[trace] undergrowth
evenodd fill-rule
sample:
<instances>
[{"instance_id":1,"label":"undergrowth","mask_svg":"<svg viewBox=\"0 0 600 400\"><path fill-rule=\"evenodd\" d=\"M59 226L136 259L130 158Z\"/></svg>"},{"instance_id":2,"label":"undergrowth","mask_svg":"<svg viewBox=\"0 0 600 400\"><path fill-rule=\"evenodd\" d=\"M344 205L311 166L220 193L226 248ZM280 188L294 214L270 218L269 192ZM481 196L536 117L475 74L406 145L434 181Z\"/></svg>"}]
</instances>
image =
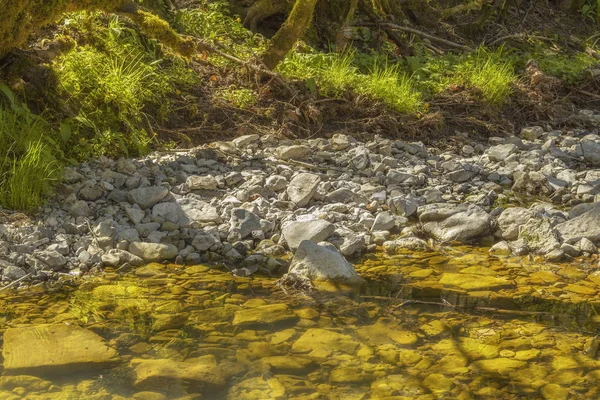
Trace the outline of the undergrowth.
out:
<instances>
[{"instance_id":1,"label":"undergrowth","mask_svg":"<svg viewBox=\"0 0 600 400\"><path fill-rule=\"evenodd\" d=\"M198 77L189 69L181 58L164 54L158 43L140 36L134 29L127 27L119 17L113 15L107 23L100 14L77 13L67 17L65 25L76 31L90 36L93 43L77 47L55 60L54 67L58 77L60 86L66 95L68 107L77 113L73 118L74 154L77 158L102 155L111 156L136 156L146 153L154 136L152 127L166 118L170 108L170 97L177 94L179 86L194 85L199 82Z\"/></svg>"},{"instance_id":2,"label":"undergrowth","mask_svg":"<svg viewBox=\"0 0 600 400\"><path fill-rule=\"evenodd\" d=\"M25 104L18 102L11 90L0 84L0 90L3 94L0 103L0 205L5 208L27 211L33 210L42 204L45 197L50 193L53 183L57 178L60 171L62 154L60 138L43 118L32 113Z\"/></svg>"}]
</instances>

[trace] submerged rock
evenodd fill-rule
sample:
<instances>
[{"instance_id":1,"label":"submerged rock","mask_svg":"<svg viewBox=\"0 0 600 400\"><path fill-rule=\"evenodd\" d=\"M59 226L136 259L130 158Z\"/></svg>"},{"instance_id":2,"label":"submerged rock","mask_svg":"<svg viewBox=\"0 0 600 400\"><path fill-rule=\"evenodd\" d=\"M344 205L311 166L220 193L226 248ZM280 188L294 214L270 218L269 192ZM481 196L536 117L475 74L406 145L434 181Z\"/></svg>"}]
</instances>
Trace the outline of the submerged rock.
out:
<instances>
[{"instance_id":1,"label":"submerged rock","mask_svg":"<svg viewBox=\"0 0 600 400\"><path fill-rule=\"evenodd\" d=\"M310 279L312 281L320 281L327 280L338 281L351 284L361 283L362 280L355 271L354 266L347 261L343 257L333 245L323 246L308 240L304 240L300 244L295 254L288 273L298 276Z\"/></svg>"},{"instance_id":2,"label":"submerged rock","mask_svg":"<svg viewBox=\"0 0 600 400\"><path fill-rule=\"evenodd\" d=\"M119 360L117 352L106 344L105 340L93 332L75 325L57 324L55 325L39 325L34 327L14 328L7 329L3 337L3 347L4 369L13 373L46 374L62 374L67 375L85 371L95 370L110 366Z\"/></svg>"},{"instance_id":3,"label":"submerged rock","mask_svg":"<svg viewBox=\"0 0 600 400\"><path fill-rule=\"evenodd\" d=\"M233 325L238 326L243 326L264 325L288 322L294 322L298 320L297 315L293 313L287 305L283 304L272 304L270 305L265 305L235 312L233 321Z\"/></svg>"},{"instance_id":4,"label":"submerged rock","mask_svg":"<svg viewBox=\"0 0 600 400\"><path fill-rule=\"evenodd\" d=\"M299 353L315 359L326 359L333 353L340 353L353 354L360 344L350 336L323 329L311 328L306 331L292 346L292 353Z\"/></svg>"}]
</instances>

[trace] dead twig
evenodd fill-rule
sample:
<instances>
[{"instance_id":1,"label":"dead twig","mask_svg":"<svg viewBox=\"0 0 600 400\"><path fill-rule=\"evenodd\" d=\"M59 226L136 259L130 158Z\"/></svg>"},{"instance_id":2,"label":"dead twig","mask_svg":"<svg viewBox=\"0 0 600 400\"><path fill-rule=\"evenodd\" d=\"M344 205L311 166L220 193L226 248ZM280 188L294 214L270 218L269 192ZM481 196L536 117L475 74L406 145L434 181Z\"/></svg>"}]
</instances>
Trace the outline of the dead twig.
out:
<instances>
[{"instance_id":1,"label":"dead twig","mask_svg":"<svg viewBox=\"0 0 600 400\"><path fill-rule=\"evenodd\" d=\"M393 30L398 30L411 33L438 43L444 44L448 46L471 52L475 50L471 47L464 45L445 39L432 35L426 33L416 29L392 23L388 22L382 22L379 24L383 27L387 27Z\"/></svg>"},{"instance_id":2,"label":"dead twig","mask_svg":"<svg viewBox=\"0 0 600 400\"><path fill-rule=\"evenodd\" d=\"M489 46L493 46L498 44L506 40L513 39L534 39L553 42L555 40L554 39L543 36L537 35L530 35L522 33L507 35L506 35L496 39L487 45Z\"/></svg>"},{"instance_id":3,"label":"dead twig","mask_svg":"<svg viewBox=\"0 0 600 400\"><path fill-rule=\"evenodd\" d=\"M1 288L0 287L0 292L5 290L16 285L18 283L24 280L30 276L31 276L31 273L28 273L28 274L16 280L5 286Z\"/></svg>"}]
</instances>

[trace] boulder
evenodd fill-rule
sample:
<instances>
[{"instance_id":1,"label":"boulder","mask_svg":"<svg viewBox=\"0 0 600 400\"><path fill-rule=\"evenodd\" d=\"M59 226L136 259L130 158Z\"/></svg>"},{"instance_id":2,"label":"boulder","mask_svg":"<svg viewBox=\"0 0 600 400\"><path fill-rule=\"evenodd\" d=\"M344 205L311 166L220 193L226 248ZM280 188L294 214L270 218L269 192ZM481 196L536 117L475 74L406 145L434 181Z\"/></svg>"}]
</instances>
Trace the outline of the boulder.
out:
<instances>
[{"instance_id":1,"label":"boulder","mask_svg":"<svg viewBox=\"0 0 600 400\"><path fill-rule=\"evenodd\" d=\"M106 344L100 336L88 330L73 324L54 324L50 325L38 325L34 327L8 328L3 337L3 347L4 369L12 373L21 374L38 374L69 375L81 372L91 371L110 366L119 360L117 352Z\"/></svg>"},{"instance_id":2,"label":"boulder","mask_svg":"<svg viewBox=\"0 0 600 400\"><path fill-rule=\"evenodd\" d=\"M496 162L504 161L507 157L517 152L519 150L515 144L510 143L508 144L504 144L490 147L486 152L490 160Z\"/></svg>"},{"instance_id":3,"label":"boulder","mask_svg":"<svg viewBox=\"0 0 600 400\"><path fill-rule=\"evenodd\" d=\"M520 207L512 207L504 210L498 218L498 227L502 238L506 240L517 240L519 233L519 228L529 220L529 218L533 216L534 212L528 209Z\"/></svg>"},{"instance_id":4,"label":"boulder","mask_svg":"<svg viewBox=\"0 0 600 400\"><path fill-rule=\"evenodd\" d=\"M585 238L593 242L600 241L600 209L595 208L575 218L559 224L555 228L563 242L572 244L584 238Z\"/></svg>"},{"instance_id":5,"label":"boulder","mask_svg":"<svg viewBox=\"0 0 600 400\"><path fill-rule=\"evenodd\" d=\"M325 240L332 235L335 229L334 225L328 221L318 219L320 220L302 221L295 221L284 224L282 231L282 235L291 250L295 251L299 246L302 241L307 240L317 243Z\"/></svg>"},{"instance_id":6,"label":"boulder","mask_svg":"<svg viewBox=\"0 0 600 400\"><path fill-rule=\"evenodd\" d=\"M467 242L482 236L488 234L491 228L491 218L484 210L477 206L473 205L469 205L465 211L457 212L442 220L427 222L422 224L423 230L435 239L446 242L456 241L461 242ZM422 220L424 215L428 217L432 217L431 215L421 214Z\"/></svg>"},{"instance_id":7,"label":"boulder","mask_svg":"<svg viewBox=\"0 0 600 400\"><path fill-rule=\"evenodd\" d=\"M521 228L519 234L519 239L524 241L530 250L538 254L546 254L560 247L560 243L558 239L558 234L549 218L530 218Z\"/></svg>"},{"instance_id":8,"label":"boulder","mask_svg":"<svg viewBox=\"0 0 600 400\"><path fill-rule=\"evenodd\" d=\"M276 149L277 157L283 160L298 159L302 159L306 157L310 153L310 149L308 146L300 145L294 145L290 146L281 146Z\"/></svg>"},{"instance_id":9,"label":"boulder","mask_svg":"<svg viewBox=\"0 0 600 400\"><path fill-rule=\"evenodd\" d=\"M403 250L418 251L425 251L430 250L428 244L424 240L414 237L405 237L407 238L402 238L391 241L387 241L383 243L383 248L387 253L392 254L399 252Z\"/></svg>"},{"instance_id":10,"label":"boulder","mask_svg":"<svg viewBox=\"0 0 600 400\"><path fill-rule=\"evenodd\" d=\"M293 257L289 271L290 274L310 279L312 281L321 281L326 280L339 281L352 284L361 283L362 279L358 275L352 265L347 261L343 257L333 245L322 246L308 240L304 240L300 244Z\"/></svg>"},{"instance_id":11,"label":"boulder","mask_svg":"<svg viewBox=\"0 0 600 400\"><path fill-rule=\"evenodd\" d=\"M147 187L130 190L128 196L129 200L132 204L136 204L142 209L147 209L152 207L166 197L169 191L166 187L160 186L150 186L152 187Z\"/></svg>"},{"instance_id":12,"label":"boulder","mask_svg":"<svg viewBox=\"0 0 600 400\"><path fill-rule=\"evenodd\" d=\"M159 262L174 259L178 254L178 248L171 244L151 243L139 242L130 243L129 250L130 253L141 258L147 262Z\"/></svg>"},{"instance_id":13,"label":"boulder","mask_svg":"<svg viewBox=\"0 0 600 400\"><path fill-rule=\"evenodd\" d=\"M299 207L303 207L307 205L313 197L321 180L318 175L307 173L300 173L292 179L287 189L287 193L290 200Z\"/></svg>"},{"instance_id":14,"label":"boulder","mask_svg":"<svg viewBox=\"0 0 600 400\"><path fill-rule=\"evenodd\" d=\"M388 231L395 227L396 224L394 216L391 212L387 211L386 212L382 212L377 215L373 224L370 231Z\"/></svg>"}]
</instances>

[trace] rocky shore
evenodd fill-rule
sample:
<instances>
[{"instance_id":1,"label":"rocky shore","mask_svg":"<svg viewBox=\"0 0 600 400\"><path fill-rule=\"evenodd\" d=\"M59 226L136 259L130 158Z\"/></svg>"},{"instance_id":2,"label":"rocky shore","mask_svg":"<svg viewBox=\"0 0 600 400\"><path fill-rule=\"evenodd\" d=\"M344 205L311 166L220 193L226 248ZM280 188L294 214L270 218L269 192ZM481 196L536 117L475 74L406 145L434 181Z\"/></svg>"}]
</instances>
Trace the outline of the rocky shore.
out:
<instances>
[{"instance_id":1,"label":"rocky shore","mask_svg":"<svg viewBox=\"0 0 600 400\"><path fill-rule=\"evenodd\" d=\"M330 139L280 140L271 136L250 135L189 150L155 153L141 160L100 158L65 170L54 197L31 225L0 224L0 267L3 283L54 279L62 274L79 275L111 266L123 272L147 263L168 261L182 264L221 263L241 277L257 273L280 275L289 270L293 277L313 279L337 279L353 283L361 280L348 261L378 249L394 254L399 249L425 249L454 242L490 246L493 254L540 255L554 262L581 256L594 257L600 244L600 135L586 131L551 131L538 126L525 127L517 137L493 137L485 144L464 145L458 153L446 152L415 142L377 138L365 143L340 133ZM527 207L514 206L524 199Z\"/></svg>"}]
</instances>

